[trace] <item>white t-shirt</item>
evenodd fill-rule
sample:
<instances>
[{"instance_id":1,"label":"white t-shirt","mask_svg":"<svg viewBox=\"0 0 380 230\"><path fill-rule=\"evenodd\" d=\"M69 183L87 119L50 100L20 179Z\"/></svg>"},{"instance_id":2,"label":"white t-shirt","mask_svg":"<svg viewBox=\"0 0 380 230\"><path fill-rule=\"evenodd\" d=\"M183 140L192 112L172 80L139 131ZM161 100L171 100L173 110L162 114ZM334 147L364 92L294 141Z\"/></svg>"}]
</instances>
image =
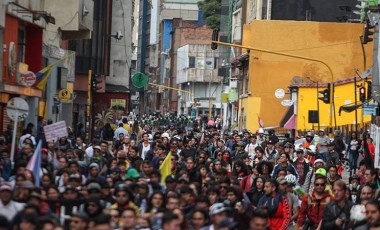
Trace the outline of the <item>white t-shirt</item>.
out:
<instances>
[{"instance_id":1,"label":"white t-shirt","mask_svg":"<svg viewBox=\"0 0 380 230\"><path fill-rule=\"evenodd\" d=\"M142 152L140 157L145 160L146 153L150 150L151 146L151 145L149 142L147 146L144 145L144 143L142 143L143 149L142 147Z\"/></svg>"}]
</instances>

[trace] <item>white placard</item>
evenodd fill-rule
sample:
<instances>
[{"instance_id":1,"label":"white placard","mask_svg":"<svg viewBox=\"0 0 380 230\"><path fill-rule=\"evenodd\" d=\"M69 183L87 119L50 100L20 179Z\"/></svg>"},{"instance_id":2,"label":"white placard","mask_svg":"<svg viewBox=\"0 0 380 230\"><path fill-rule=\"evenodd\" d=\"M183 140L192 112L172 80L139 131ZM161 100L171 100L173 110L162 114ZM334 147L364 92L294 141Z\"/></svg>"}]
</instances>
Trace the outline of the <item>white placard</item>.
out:
<instances>
[{"instance_id":1,"label":"white placard","mask_svg":"<svg viewBox=\"0 0 380 230\"><path fill-rule=\"evenodd\" d=\"M375 147L375 155L374 164L374 168L380 168L380 156L379 158L380 150L380 128L378 127L376 127L376 131L374 135L372 136L371 134L371 136L373 139ZM372 131L372 127L371 125L371 129Z\"/></svg>"},{"instance_id":2,"label":"white placard","mask_svg":"<svg viewBox=\"0 0 380 230\"><path fill-rule=\"evenodd\" d=\"M49 125L43 126L46 139L46 141L54 141L61 137L66 137L68 136L67 127L65 121L60 121Z\"/></svg>"}]
</instances>

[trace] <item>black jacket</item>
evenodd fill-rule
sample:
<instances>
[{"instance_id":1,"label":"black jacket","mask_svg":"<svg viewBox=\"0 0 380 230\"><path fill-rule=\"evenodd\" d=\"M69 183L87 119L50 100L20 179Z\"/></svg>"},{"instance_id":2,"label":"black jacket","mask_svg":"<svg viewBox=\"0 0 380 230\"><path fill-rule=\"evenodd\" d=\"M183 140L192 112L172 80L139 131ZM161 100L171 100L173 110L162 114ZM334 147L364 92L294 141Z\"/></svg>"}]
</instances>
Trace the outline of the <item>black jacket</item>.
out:
<instances>
[{"instance_id":1,"label":"black jacket","mask_svg":"<svg viewBox=\"0 0 380 230\"><path fill-rule=\"evenodd\" d=\"M339 230L348 229L348 225L350 221L350 211L352 206L352 202L348 201L346 202L344 207L340 208L337 203L334 201L326 205L323 211L323 214L322 225L321 229L328 230L330 229L335 230ZM335 222L337 218L343 219L344 220L342 225L338 227L335 223Z\"/></svg>"}]
</instances>

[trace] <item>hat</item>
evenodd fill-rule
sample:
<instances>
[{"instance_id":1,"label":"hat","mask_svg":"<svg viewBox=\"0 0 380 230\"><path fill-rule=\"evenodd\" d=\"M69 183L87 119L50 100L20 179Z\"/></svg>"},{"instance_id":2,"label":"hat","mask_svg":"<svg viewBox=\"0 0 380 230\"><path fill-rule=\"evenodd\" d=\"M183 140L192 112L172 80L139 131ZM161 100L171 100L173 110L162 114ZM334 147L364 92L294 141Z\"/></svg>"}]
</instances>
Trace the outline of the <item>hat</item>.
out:
<instances>
[{"instance_id":1,"label":"hat","mask_svg":"<svg viewBox=\"0 0 380 230\"><path fill-rule=\"evenodd\" d=\"M178 179L178 182L184 181L186 183L190 182L189 181L189 179L184 175L182 176Z\"/></svg>"},{"instance_id":2,"label":"hat","mask_svg":"<svg viewBox=\"0 0 380 230\"><path fill-rule=\"evenodd\" d=\"M223 203L216 203L214 204L209 208L209 212L210 216L214 216L215 215L229 210L228 209Z\"/></svg>"},{"instance_id":3,"label":"hat","mask_svg":"<svg viewBox=\"0 0 380 230\"><path fill-rule=\"evenodd\" d=\"M75 187L68 185L67 186L66 185L62 191L64 193L68 191L77 191Z\"/></svg>"},{"instance_id":4,"label":"hat","mask_svg":"<svg viewBox=\"0 0 380 230\"><path fill-rule=\"evenodd\" d=\"M280 184L284 184L287 183L286 179L284 178L286 177L281 176L277 178L277 182Z\"/></svg>"},{"instance_id":5,"label":"hat","mask_svg":"<svg viewBox=\"0 0 380 230\"><path fill-rule=\"evenodd\" d=\"M315 174L316 176L319 175L326 177L327 176L327 172L326 169L322 168L320 168L316 170Z\"/></svg>"},{"instance_id":6,"label":"hat","mask_svg":"<svg viewBox=\"0 0 380 230\"><path fill-rule=\"evenodd\" d=\"M163 133L161 136L161 138L168 138L166 139L170 140L170 135L167 133Z\"/></svg>"},{"instance_id":7,"label":"hat","mask_svg":"<svg viewBox=\"0 0 380 230\"><path fill-rule=\"evenodd\" d=\"M314 165L319 162L325 164L325 162L321 159L317 159L314 161Z\"/></svg>"},{"instance_id":8,"label":"hat","mask_svg":"<svg viewBox=\"0 0 380 230\"><path fill-rule=\"evenodd\" d=\"M28 181L23 181L20 186L21 188L30 189L34 188L34 186L32 182L27 180Z\"/></svg>"},{"instance_id":9,"label":"hat","mask_svg":"<svg viewBox=\"0 0 380 230\"><path fill-rule=\"evenodd\" d=\"M101 190L101 186L97 183L95 182L93 182L87 185L87 190L89 191L93 190L97 190L99 191Z\"/></svg>"},{"instance_id":10,"label":"hat","mask_svg":"<svg viewBox=\"0 0 380 230\"><path fill-rule=\"evenodd\" d=\"M126 179L136 179L140 178L140 175L136 169L132 168L128 170L125 176Z\"/></svg>"},{"instance_id":11,"label":"hat","mask_svg":"<svg viewBox=\"0 0 380 230\"><path fill-rule=\"evenodd\" d=\"M93 146L94 151L96 149L101 150L101 147L99 146Z\"/></svg>"},{"instance_id":12,"label":"hat","mask_svg":"<svg viewBox=\"0 0 380 230\"><path fill-rule=\"evenodd\" d=\"M240 140L237 144L237 146L244 146L244 143L241 141Z\"/></svg>"},{"instance_id":13,"label":"hat","mask_svg":"<svg viewBox=\"0 0 380 230\"><path fill-rule=\"evenodd\" d=\"M325 132L325 130L324 129L320 129L319 132Z\"/></svg>"},{"instance_id":14,"label":"hat","mask_svg":"<svg viewBox=\"0 0 380 230\"><path fill-rule=\"evenodd\" d=\"M266 143L271 144L276 144L272 141L274 140L268 140L268 142Z\"/></svg>"},{"instance_id":15,"label":"hat","mask_svg":"<svg viewBox=\"0 0 380 230\"><path fill-rule=\"evenodd\" d=\"M41 199L41 194L35 191L33 191L30 195L30 199L32 197L36 198Z\"/></svg>"},{"instance_id":16,"label":"hat","mask_svg":"<svg viewBox=\"0 0 380 230\"><path fill-rule=\"evenodd\" d=\"M225 228L230 229L234 229L239 225L235 222L234 222L228 218L223 220L218 224L218 229Z\"/></svg>"},{"instance_id":17,"label":"hat","mask_svg":"<svg viewBox=\"0 0 380 230\"><path fill-rule=\"evenodd\" d=\"M304 153L304 149L301 147L297 149L296 148L296 152L300 152Z\"/></svg>"},{"instance_id":18,"label":"hat","mask_svg":"<svg viewBox=\"0 0 380 230\"><path fill-rule=\"evenodd\" d=\"M259 128L258 133L259 134L264 134L264 130L261 128Z\"/></svg>"},{"instance_id":19,"label":"hat","mask_svg":"<svg viewBox=\"0 0 380 230\"><path fill-rule=\"evenodd\" d=\"M1 191L8 191L12 192L13 189L11 185L7 183L3 183L2 185L1 183L0 190Z\"/></svg>"},{"instance_id":20,"label":"hat","mask_svg":"<svg viewBox=\"0 0 380 230\"><path fill-rule=\"evenodd\" d=\"M192 189L190 187L186 186L182 187L180 190L180 194L193 194L194 193Z\"/></svg>"},{"instance_id":21,"label":"hat","mask_svg":"<svg viewBox=\"0 0 380 230\"><path fill-rule=\"evenodd\" d=\"M127 158L127 154L123 152L119 153L117 157L120 159L126 159Z\"/></svg>"},{"instance_id":22,"label":"hat","mask_svg":"<svg viewBox=\"0 0 380 230\"><path fill-rule=\"evenodd\" d=\"M116 172L120 173L121 171L122 170L118 167L114 167L109 170L112 172Z\"/></svg>"},{"instance_id":23,"label":"hat","mask_svg":"<svg viewBox=\"0 0 380 230\"><path fill-rule=\"evenodd\" d=\"M76 217L86 222L90 221L89 220L89 219L88 215L84 212L77 212L73 214L68 218L71 218Z\"/></svg>"},{"instance_id":24,"label":"hat","mask_svg":"<svg viewBox=\"0 0 380 230\"><path fill-rule=\"evenodd\" d=\"M81 176L76 174L71 174L69 177L69 181L74 181L72 180L81 181L82 180Z\"/></svg>"},{"instance_id":25,"label":"hat","mask_svg":"<svg viewBox=\"0 0 380 230\"><path fill-rule=\"evenodd\" d=\"M92 163L89 165L89 169L93 168L91 167L97 167L95 168L99 169L99 165L96 163Z\"/></svg>"},{"instance_id":26,"label":"hat","mask_svg":"<svg viewBox=\"0 0 380 230\"><path fill-rule=\"evenodd\" d=\"M165 183L175 183L176 181L176 179L172 176L170 175L165 178Z\"/></svg>"}]
</instances>

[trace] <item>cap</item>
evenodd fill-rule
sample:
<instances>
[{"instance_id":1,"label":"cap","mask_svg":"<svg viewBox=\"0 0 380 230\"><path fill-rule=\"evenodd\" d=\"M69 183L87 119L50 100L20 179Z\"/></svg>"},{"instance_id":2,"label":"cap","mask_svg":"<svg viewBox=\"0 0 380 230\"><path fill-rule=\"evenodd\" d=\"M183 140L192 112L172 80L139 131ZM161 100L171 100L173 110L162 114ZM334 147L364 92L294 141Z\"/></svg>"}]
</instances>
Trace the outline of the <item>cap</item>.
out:
<instances>
[{"instance_id":1,"label":"cap","mask_svg":"<svg viewBox=\"0 0 380 230\"><path fill-rule=\"evenodd\" d=\"M27 180L28 181L23 181L20 186L21 188L30 189L34 188L34 186L32 182Z\"/></svg>"},{"instance_id":2,"label":"cap","mask_svg":"<svg viewBox=\"0 0 380 230\"><path fill-rule=\"evenodd\" d=\"M274 144L273 140L268 140L268 144Z\"/></svg>"},{"instance_id":3,"label":"cap","mask_svg":"<svg viewBox=\"0 0 380 230\"><path fill-rule=\"evenodd\" d=\"M325 130L324 129L320 129L319 132L325 132Z\"/></svg>"},{"instance_id":4,"label":"cap","mask_svg":"<svg viewBox=\"0 0 380 230\"><path fill-rule=\"evenodd\" d=\"M93 149L96 149L101 150L101 147L99 146L93 146Z\"/></svg>"},{"instance_id":5,"label":"cap","mask_svg":"<svg viewBox=\"0 0 380 230\"><path fill-rule=\"evenodd\" d=\"M226 228L229 229L234 229L239 225L235 222L234 222L228 218L223 220L218 224L218 229Z\"/></svg>"},{"instance_id":6,"label":"cap","mask_svg":"<svg viewBox=\"0 0 380 230\"><path fill-rule=\"evenodd\" d=\"M296 152L300 152L304 153L304 149L301 147L297 149L296 148Z\"/></svg>"},{"instance_id":7,"label":"cap","mask_svg":"<svg viewBox=\"0 0 380 230\"><path fill-rule=\"evenodd\" d=\"M319 175L326 177L327 176L327 172L326 169L322 168L320 168L316 170L315 174L316 176Z\"/></svg>"},{"instance_id":8,"label":"cap","mask_svg":"<svg viewBox=\"0 0 380 230\"><path fill-rule=\"evenodd\" d=\"M13 190L13 189L11 185L7 183L3 183L2 185L1 183L0 190L1 191L8 191L12 192Z\"/></svg>"},{"instance_id":9,"label":"cap","mask_svg":"<svg viewBox=\"0 0 380 230\"><path fill-rule=\"evenodd\" d=\"M116 172L120 173L121 171L122 170L118 167L114 167L109 170L112 172Z\"/></svg>"},{"instance_id":10,"label":"cap","mask_svg":"<svg viewBox=\"0 0 380 230\"><path fill-rule=\"evenodd\" d=\"M264 130L261 128L259 128L258 133L259 134L264 134Z\"/></svg>"},{"instance_id":11,"label":"cap","mask_svg":"<svg viewBox=\"0 0 380 230\"><path fill-rule=\"evenodd\" d=\"M74 217L80 218L82 220L86 222L90 221L89 220L89 219L88 215L84 212L77 212L73 214L70 216L70 219Z\"/></svg>"},{"instance_id":12,"label":"cap","mask_svg":"<svg viewBox=\"0 0 380 230\"><path fill-rule=\"evenodd\" d=\"M99 165L96 163L92 163L89 165L89 169L93 168L91 167L97 167L95 168L99 169Z\"/></svg>"},{"instance_id":13,"label":"cap","mask_svg":"<svg viewBox=\"0 0 380 230\"><path fill-rule=\"evenodd\" d=\"M165 178L165 183L175 183L176 181L176 179L172 176L170 175Z\"/></svg>"},{"instance_id":14,"label":"cap","mask_svg":"<svg viewBox=\"0 0 380 230\"><path fill-rule=\"evenodd\" d=\"M101 186L97 183L93 182L87 185L87 189L88 191L95 190L101 191Z\"/></svg>"},{"instance_id":15,"label":"cap","mask_svg":"<svg viewBox=\"0 0 380 230\"><path fill-rule=\"evenodd\" d=\"M240 140L237 144L237 146L244 146L244 143L241 141Z\"/></svg>"},{"instance_id":16,"label":"cap","mask_svg":"<svg viewBox=\"0 0 380 230\"><path fill-rule=\"evenodd\" d=\"M281 176L277 178L277 182L280 184L284 184L287 183L286 179L284 178L286 177Z\"/></svg>"},{"instance_id":17,"label":"cap","mask_svg":"<svg viewBox=\"0 0 380 230\"><path fill-rule=\"evenodd\" d=\"M132 168L128 170L125 177L127 179L136 179L140 178L140 175L136 169Z\"/></svg>"},{"instance_id":18,"label":"cap","mask_svg":"<svg viewBox=\"0 0 380 230\"><path fill-rule=\"evenodd\" d=\"M321 163L325 164L325 163L322 159L318 159L314 161L314 165L317 163Z\"/></svg>"},{"instance_id":19,"label":"cap","mask_svg":"<svg viewBox=\"0 0 380 230\"><path fill-rule=\"evenodd\" d=\"M209 208L209 212L210 216L214 216L215 215L229 210L228 209L223 203L216 203L214 204Z\"/></svg>"},{"instance_id":20,"label":"cap","mask_svg":"<svg viewBox=\"0 0 380 230\"><path fill-rule=\"evenodd\" d=\"M80 175L75 174L71 174L69 177L69 181L74 181L72 180L81 181L81 179L82 179Z\"/></svg>"},{"instance_id":21,"label":"cap","mask_svg":"<svg viewBox=\"0 0 380 230\"><path fill-rule=\"evenodd\" d=\"M30 199L32 197L36 198L41 199L41 194L35 191L33 191L30 195Z\"/></svg>"},{"instance_id":22,"label":"cap","mask_svg":"<svg viewBox=\"0 0 380 230\"><path fill-rule=\"evenodd\" d=\"M123 152L119 153L117 157L120 159L126 159L127 158L127 154Z\"/></svg>"}]
</instances>

